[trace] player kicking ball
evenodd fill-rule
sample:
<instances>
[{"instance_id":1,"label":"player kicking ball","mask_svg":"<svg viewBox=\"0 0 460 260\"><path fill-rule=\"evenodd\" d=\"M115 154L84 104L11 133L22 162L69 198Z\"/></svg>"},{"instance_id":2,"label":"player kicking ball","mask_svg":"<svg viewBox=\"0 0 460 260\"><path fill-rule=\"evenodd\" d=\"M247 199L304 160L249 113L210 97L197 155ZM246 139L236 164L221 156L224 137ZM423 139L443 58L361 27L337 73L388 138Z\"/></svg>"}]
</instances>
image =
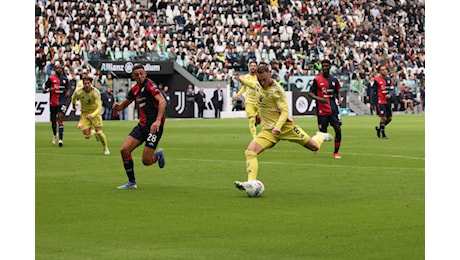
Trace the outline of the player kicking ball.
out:
<instances>
[{"instance_id":1,"label":"player kicking ball","mask_svg":"<svg viewBox=\"0 0 460 260\"><path fill-rule=\"evenodd\" d=\"M280 140L286 140L297 143L310 150L317 151L321 146L324 141L332 141L332 136L327 133L317 132L315 136L311 137L299 126L294 123L289 117L288 103L284 89L276 82L272 78L267 64L262 64L256 69L257 82L251 83L247 82L245 78L240 78L241 82L251 88L255 89L259 108L259 112L263 125L262 129L250 143L245 151L246 163L246 169L248 176L248 181L246 182L235 181L234 184L237 189L242 190L249 188L248 182L257 180L258 170L258 161L257 156L265 150L270 148L277 144Z\"/></svg>"}]
</instances>

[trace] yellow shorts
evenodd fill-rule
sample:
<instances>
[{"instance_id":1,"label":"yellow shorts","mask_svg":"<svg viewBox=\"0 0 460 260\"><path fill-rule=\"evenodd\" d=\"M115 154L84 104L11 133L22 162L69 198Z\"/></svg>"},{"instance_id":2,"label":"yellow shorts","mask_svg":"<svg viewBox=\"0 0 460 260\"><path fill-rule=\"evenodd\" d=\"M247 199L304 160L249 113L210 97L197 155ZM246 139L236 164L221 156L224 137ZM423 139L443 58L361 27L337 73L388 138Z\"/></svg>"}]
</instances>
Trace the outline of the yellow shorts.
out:
<instances>
[{"instance_id":1,"label":"yellow shorts","mask_svg":"<svg viewBox=\"0 0 460 260\"><path fill-rule=\"evenodd\" d=\"M254 104L246 103L246 109L245 107L247 117L255 117L258 113L258 111L259 109L257 104Z\"/></svg>"},{"instance_id":2,"label":"yellow shorts","mask_svg":"<svg viewBox=\"0 0 460 260\"><path fill-rule=\"evenodd\" d=\"M297 143L303 146L307 143L310 137L302 128L298 126L293 123L285 123L281 130L281 133L278 135L273 135L270 129L265 129L261 130L257 136L252 140L257 143L263 147L263 149L270 148L272 147L281 140L286 140Z\"/></svg>"},{"instance_id":3,"label":"yellow shorts","mask_svg":"<svg viewBox=\"0 0 460 260\"><path fill-rule=\"evenodd\" d=\"M96 117L94 117L90 120L86 118L87 113L82 113L81 116L81 129L83 130L93 127L91 126L98 127L102 127L103 123L102 121L102 117L99 113Z\"/></svg>"}]
</instances>

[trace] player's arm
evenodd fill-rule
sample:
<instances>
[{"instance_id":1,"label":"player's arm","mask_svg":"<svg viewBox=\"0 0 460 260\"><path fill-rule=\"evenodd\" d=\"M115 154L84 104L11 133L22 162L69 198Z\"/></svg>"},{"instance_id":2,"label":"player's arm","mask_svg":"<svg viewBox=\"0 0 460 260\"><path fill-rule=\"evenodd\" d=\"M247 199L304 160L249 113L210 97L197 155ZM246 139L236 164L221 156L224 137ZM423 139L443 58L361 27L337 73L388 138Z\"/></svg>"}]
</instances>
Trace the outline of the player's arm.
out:
<instances>
[{"instance_id":1,"label":"player's arm","mask_svg":"<svg viewBox=\"0 0 460 260\"><path fill-rule=\"evenodd\" d=\"M65 97L68 97L70 94L70 84L69 80L65 81L67 82L65 86Z\"/></svg>"},{"instance_id":2,"label":"player's arm","mask_svg":"<svg viewBox=\"0 0 460 260\"><path fill-rule=\"evenodd\" d=\"M80 91L76 91L72 94L71 101L72 102L74 109L76 106L76 102L79 98L79 95L76 93Z\"/></svg>"},{"instance_id":3,"label":"player's arm","mask_svg":"<svg viewBox=\"0 0 460 260\"><path fill-rule=\"evenodd\" d=\"M164 115L165 110L166 106L166 101L161 93L157 93L159 94L154 95L154 99L158 102L158 111L156 120L152 123L150 131L151 133L155 133L159 131Z\"/></svg>"},{"instance_id":4,"label":"player's arm","mask_svg":"<svg viewBox=\"0 0 460 260\"><path fill-rule=\"evenodd\" d=\"M124 109L130 104L134 101L126 98L123 101L119 102L115 102L112 107L114 110L119 111L123 110Z\"/></svg>"},{"instance_id":5,"label":"player's arm","mask_svg":"<svg viewBox=\"0 0 460 260\"><path fill-rule=\"evenodd\" d=\"M96 109L91 113L91 117L94 118L98 115L99 115L102 109L101 99L100 92L95 88L93 88L93 90L95 93L94 98L94 102L96 106Z\"/></svg>"},{"instance_id":6,"label":"player's arm","mask_svg":"<svg viewBox=\"0 0 460 260\"><path fill-rule=\"evenodd\" d=\"M311 88L310 86L310 91L308 93L309 97L318 101L319 102L324 103L328 103L328 100L325 98L319 97L317 94L317 85L318 87L317 81L318 80L314 79Z\"/></svg>"},{"instance_id":7,"label":"player's arm","mask_svg":"<svg viewBox=\"0 0 460 260\"><path fill-rule=\"evenodd\" d=\"M255 80L248 79L244 77L240 77L240 82L247 87L254 89L256 89L256 85L257 81Z\"/></svg>"},{"instance_id":8,"label":"player's arm","mask_svg":"<svg viewBox=\"0 0 460 260\"><path fill-rule=\"evenodd\" d=\"M340 84L338 80L336 80L336 86L334 90L334 93L337 98L338 105L339 107L341 106L341 102L340 89L341 88Z\"/></svg>"},{"instance_id":9,"label":"player's arm","mask_svg":"<svg viewBox=\"0 0 460 260\"><path fill-rule=\"evenodd\" d=\"M278 129L279 133L277 134L279 134L281 129L286 122L288 118L289 114L288 102L287 102L284 90L279 86L275 92L274 94L275 94L276 103L278 110L280 113L277 123L275 125L273 130Z\"/></svg>"},{"instance_id":10,"label":"player's arm","mask_svg":"<svg viewBox=\"0 0 460 260\"><path fill-rule=\"evenodd\" d=\"M44 83L43 88L43 93L45 93L49 92L49 90L51 86L52 83L50 79L48 78L46 82Z\"/></svg>"},{"instance_id":11,"label":"player's arm","mask_svg":"<svg viewBox=\"0 0 460 260\"><path fill-rule=\"evenodd\" d=\"M246 92L246 87L247 89L246 85L242 85L242 86L241 88L235 96L234 98L235 100L245 92Z\"/></svg>"},{"instance_id":12,"label":"player's arm","mask_svg":"<svg viewBox=\"0 0 460 260\"><path fill-rule=\"evenodd\" d=\"M119 111L123 110L124 109L135 100L134 93L133 95L132 90L130 90L127 95L125 99L123 101L119 102L115 102L112 107L114 110Z\"/></svg>"}]
</instances>

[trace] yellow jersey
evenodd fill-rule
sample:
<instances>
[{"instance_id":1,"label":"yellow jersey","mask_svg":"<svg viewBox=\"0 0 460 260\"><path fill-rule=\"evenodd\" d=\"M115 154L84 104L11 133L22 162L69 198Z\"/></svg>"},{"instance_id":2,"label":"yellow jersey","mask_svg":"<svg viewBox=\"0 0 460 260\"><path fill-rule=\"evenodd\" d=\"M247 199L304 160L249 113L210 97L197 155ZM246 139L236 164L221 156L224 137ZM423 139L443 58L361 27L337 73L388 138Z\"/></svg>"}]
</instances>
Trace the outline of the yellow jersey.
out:
<instances>
[{"instance_id":1,"label":"yellow jersey","mask_svg":"<svg viewBox=\"0 0 460 260\"><path fill-rule=\"evenodd\" d=\"M98 89L92 86L92 90L88 93L82 88L80 88L76 89L72 96L72 103L76 104L76 100L80 100L82 114L91 114L93 118L100 114L101 110L102 110L101 97L100 93Z\"/></svg>"},{"instance_id":2,"label":"yellow jersey","mask_svg":"<svg viewBox=\"0 0 460 260\"><path fill-rule=\"evenodd\" d=\"M270 129L276 128L281 129L286 122L293 122L289 117L289 112L288 103L286 99L286 95L284 89L280 86L281 85L274 80L272 85L264 89L259 83L258 81L253 81L242 77L241 81L243 84L255 91L255 97L257 101L259 108L259 114L263 123L263 129Z\"/></svg>"},{"instance_id":3,"label":"yellow jersey","mask_svg":"<svg viewBox=\"0 0 460 260\"><path fill-rule=\"evenodd\" d=\"M75 92L80 89L83 88L83 80L80 80L77 84L74 92Z\"/></svg>"},{"instance_id":4,"label":"yellow jersey","mask_svg":"<svg viewBox=\"0 0 460 260\"><path fill-rule=\"evenodd\" d=\"M238 91L237 96L241 96L244 92L247 92L246 97L246 103L251 104L257 104L256 93L255 89L252 88L247 85L248 84L251 85L252 85L257 82L257 77L254 73L254 75L247 74L241 78L244 79L247 83L246 85L242 80L243 85L241 89Z\"/></svg>"}]
</instances>

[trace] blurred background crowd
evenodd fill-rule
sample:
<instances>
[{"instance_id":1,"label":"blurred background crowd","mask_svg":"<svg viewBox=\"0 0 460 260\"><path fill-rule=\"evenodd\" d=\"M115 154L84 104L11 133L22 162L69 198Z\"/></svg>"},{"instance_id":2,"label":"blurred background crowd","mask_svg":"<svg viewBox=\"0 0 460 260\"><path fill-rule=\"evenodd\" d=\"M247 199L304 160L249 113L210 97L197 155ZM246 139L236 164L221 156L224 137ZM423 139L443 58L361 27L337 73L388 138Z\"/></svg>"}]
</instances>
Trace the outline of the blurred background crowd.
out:
<instances>
[{"instance_id":1,"label":"blurred background crowd","mask_svg":"<svg viewBox=\"0 0 460 260\"><path fill-rule=\"evenodd\" d=\"M204 81L231 81L235 74L248 71L248 60L270 63L274 77L287 88L290 76L319 74L320 61L326 58L332 61L332 73L347 83L350 88L364 92L368 82L373 80L376 65L387 65L396 87L405 86L413 89L424 87L425 77L425 4L423 0L298 0L226 0L222 1L208 0L175 1L171 0L145 1L115 0L95 1L57 1L35 0L35 43L37 87L51 74L56 63L64 64L68 78L77 82L84 71L97 75L102 93L106 89L111 76L101 74L94 65L101 60L144 60L157 61L168 60L177 62L198 79Z\"/></svg>"}]
</instances>

